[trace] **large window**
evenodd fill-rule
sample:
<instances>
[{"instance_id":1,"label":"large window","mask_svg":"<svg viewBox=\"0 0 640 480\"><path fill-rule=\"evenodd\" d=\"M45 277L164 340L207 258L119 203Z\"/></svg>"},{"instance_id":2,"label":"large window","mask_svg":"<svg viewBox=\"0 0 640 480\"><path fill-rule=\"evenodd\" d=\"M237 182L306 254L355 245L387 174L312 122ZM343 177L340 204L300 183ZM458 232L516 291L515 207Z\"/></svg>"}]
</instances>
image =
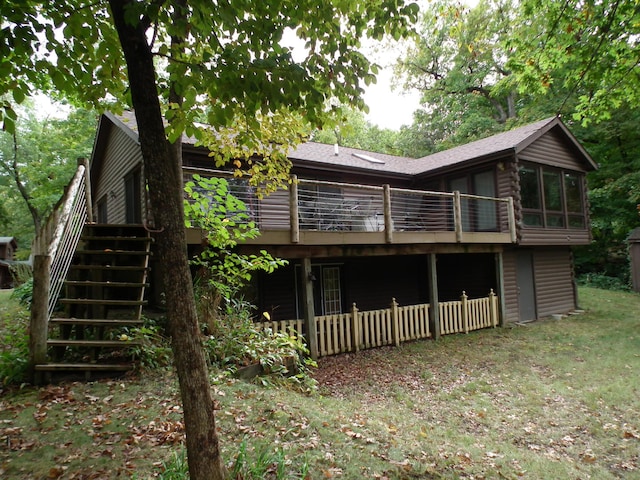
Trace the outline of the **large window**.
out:
<instances>
[{"instance_id":1,"label":"large window","mask_svg":"<svg viewBox=\"0 0 640 480\"><path fill-rule=\"evenodd\" d=\"M520 177L520 191L524 225L536 227L559 228L584 228L586 223L583 199L582 176L574 172L566 172L560 169L525 164L519 169Z\"/></svg>"},{"instance_id":2,"label":"large window","mask_svg":"<svg viewBox=\"0 0 640 480\"><path fill-rule=\"evenodd\" d=\"M496 204L489 200L471 200L463 198L461 201L462 215L462 225L463 231L496 231L498 226L497 223L497 217ZM448 186L448 191L456 191L481 196L492 197L496 197L495 178L495 174L493 170L487 170L459 177L449 179Z\"/></svg>"}]
</instances>

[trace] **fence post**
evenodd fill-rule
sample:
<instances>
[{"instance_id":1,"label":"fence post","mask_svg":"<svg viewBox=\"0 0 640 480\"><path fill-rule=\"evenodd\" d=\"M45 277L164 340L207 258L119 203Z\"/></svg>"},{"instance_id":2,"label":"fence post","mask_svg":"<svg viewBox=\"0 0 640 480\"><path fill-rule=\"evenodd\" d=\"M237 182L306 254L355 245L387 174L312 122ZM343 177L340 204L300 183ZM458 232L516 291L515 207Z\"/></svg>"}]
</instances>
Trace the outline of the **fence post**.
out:
<instances>
[{"instance_id":1,"label":"fence post","mask_svg":"<svg viewBox=\"0 0 640 480\"><path fill-rule=\"evenodd\" d=\"M29 334L29 370L34 383L36 385L42 382L35 369L35 365L46 363L47 359L48 322L49 318L48 308L50 289L50 273L51 257L47 255L34 255L33 262L33 287Z\"/></svg>"},{"instance_id":2,"label":"fence post","mask_svg":"<svg viewBox=\"0 0 640 480\"><path fill-rule=\"evenodd\" d=\"M456 190L452 193L454 193L454 220L455 230L456 242L460 243L462 240L462 212L461 205L460 192Z\"/></svg>"},{"instance_id":3,"label":"fence post","mask_svg":"<svg viewBox=\"0 0 640 480\"><path fill-rule=\"evenodd\" d=\"M361 324L358 312L358 307L357 309L355 301L352 305L351 314L351 323L352 345L355 352L359 352L360 346L360 336Z\"/></svg>"},{"instance_id":4,"label":"fence post","mask_svg":"<svg viewBox=\"0 0 640 480\"><path fill-rule=\"evenodd\" d=\"M489 298L490 303L491 319L492 325L495 329L498 323L498 314L497 301L497 297L494 292L493 289L490 289Z\"/></svg>"},{"instance_id":5,"label":"fence post","mask_svg":"<svg viewBox=\"0 0 640 480\"><path fill-rule=\"evenodd\" d=\"M392 312L392 333L394 344L397 348L400 344L400 325L398 311L398 304L395 298L392 298L391 310ZM406 331L405 334L406 337Z\"/></svg>"},{"instance_id":6,"label":"fence post","mask_svg":"<svg viewBox=\"0 0 640 480\"><path fill-rule=\"evenodd\" d=\"M465 291L463 291L461 298L461 310L462 320L465 334L469 332L468 310L468 301L467 303L468 298Z\"/></svg>"},{"instance_id":7,"label":"fence post","mask_svg":"<svg viewBox=\"0 0 640 480\"><path fill-rule=\"evenodd\" d=\"M289 200L290 205L290 213L291 243L295 244L299 243L299 217L298 194L298 184L296 175L291 175L291 180Z\"/></svg>"},{"instance_id":8,"label":"fence post","mask_svg":"<svg viewBox=\"0 0 640 480\"><path fill-rule=\"evenodd\" d=\"M387 183L383 187L383 200L384 212L385 234L385 239L386 243L393 243L393 223L391 211L391 198L390 187Z\"/></svg>"}]
</instances>

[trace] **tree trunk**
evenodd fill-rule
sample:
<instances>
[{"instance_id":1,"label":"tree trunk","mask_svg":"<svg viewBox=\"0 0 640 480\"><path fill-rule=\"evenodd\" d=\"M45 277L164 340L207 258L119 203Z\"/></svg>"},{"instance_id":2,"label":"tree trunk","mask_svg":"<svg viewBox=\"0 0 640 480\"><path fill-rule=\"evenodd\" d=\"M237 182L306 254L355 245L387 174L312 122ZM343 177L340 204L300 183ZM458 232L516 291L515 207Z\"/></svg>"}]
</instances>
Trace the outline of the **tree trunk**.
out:
<instances>
[{"instance_id":1,"label":"tree trunk","mask_svg":"<svg viewBox=\"0 0 640 480\"><path fill-rule=\"evenodd\" d=\"M145 27L139 21L132 24L125 20L125 9L134 2L130 0L109 0L114 21L126 60L132 101L136 116L146 178L148 183L152 214L161 232L156 237L156 251L163 264L162 275L166 296L168 321L170 326L175 365L179 380L185 420L187 450L190 476L192 480L216 480L225 478L221 460L207 368L202 348L187 254L184 221L182 183L177 165L181 164L177 151L171 148L165 134L158 93L153 59L145 34Z\"/></svg>"}]
</instances>

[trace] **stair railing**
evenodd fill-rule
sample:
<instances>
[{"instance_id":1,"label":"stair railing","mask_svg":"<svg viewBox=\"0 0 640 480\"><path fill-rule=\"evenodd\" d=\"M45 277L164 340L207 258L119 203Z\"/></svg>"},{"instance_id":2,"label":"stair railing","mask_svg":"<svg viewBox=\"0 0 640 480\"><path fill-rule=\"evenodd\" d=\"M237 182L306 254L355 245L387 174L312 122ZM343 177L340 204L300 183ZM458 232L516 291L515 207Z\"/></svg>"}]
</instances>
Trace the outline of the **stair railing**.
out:
<instances>
[{"instance_id":1,"label":"stair railing","mask_svg":"<svg viewBox=\"0 0 640 480\"><path fill-rule=\"evenodd\" d=\"M33 293L30 326L30 366L46 362L46 345L48 333L48 322L53 312L80 238L84 224L88 219L92 220L90 180L87 159L78 159L78 167L63 196L57 204L45 223L37 234L32 246L33 264Z\"/></svg>"}]
</instances>

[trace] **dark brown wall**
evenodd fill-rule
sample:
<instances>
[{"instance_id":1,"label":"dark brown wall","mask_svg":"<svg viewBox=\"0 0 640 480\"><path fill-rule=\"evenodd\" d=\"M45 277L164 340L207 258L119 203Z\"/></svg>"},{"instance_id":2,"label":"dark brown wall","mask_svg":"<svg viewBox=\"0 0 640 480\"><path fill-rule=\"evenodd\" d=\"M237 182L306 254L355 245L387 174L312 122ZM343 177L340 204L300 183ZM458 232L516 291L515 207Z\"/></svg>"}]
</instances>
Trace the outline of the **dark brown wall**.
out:
<instances>
[{"instance_id":1,"label":"dark brown wall","mask_svg":"<svg viewBox=\"0 0 640 480\"><path fill-rule=\"evenodd\" d=\"M395 297L399 305L410 305L424 303L428 303L428 284L427 255L420 256L397 256L361 258L350 260L344 265L345 297L347 309L354 301L360 310L371 310L387 308Z\"/></svg>"},{"instance_id":2,"label":"dark brown wall","mask_svg":"<svg viewBox=\"0 0 640 480\"><path fill-rule=\"evenodd\" d=\"M503 275L505 306L505 322L515 322L519 321L519 308L517 288L516 265L516 250L511 250L503 253Z\"/></svg>"},{"instance_id":3,"label":"dark brown wall","mask_svg":"<svg viewBox=\"0 0 640 480\"><path fill-rule=\"evenodd\" d=\"M497 292L496 283L495 260L494 254L442 254L437 256L438 284L438 293L439 301L446 301L459 300L464 290L469 298L475 298L486 297L491 289Z\"/></svg>"}]
</instances>

